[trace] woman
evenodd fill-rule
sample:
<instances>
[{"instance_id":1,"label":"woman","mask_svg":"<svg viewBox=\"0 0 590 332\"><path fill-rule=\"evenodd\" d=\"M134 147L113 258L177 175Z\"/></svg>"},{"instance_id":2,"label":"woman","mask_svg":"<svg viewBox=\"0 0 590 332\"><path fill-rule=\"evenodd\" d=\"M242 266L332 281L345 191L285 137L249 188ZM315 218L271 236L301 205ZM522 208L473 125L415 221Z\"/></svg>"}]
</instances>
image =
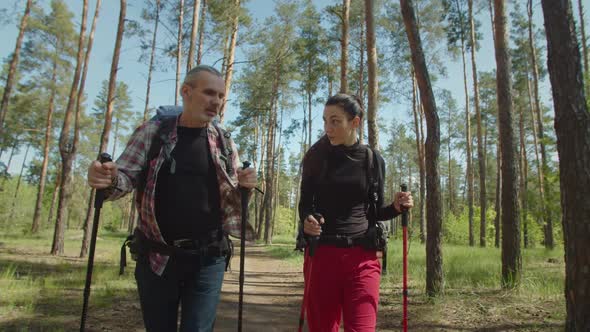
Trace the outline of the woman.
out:
<instances>
[{"instance_id":1,"label":"woman","mask_svg":"<svg viewBox=\"0 0 590 332\"><path fill-rule=\"evenodd\" d=\"M375 331L381 269L377 250L366 244L370 223L368 213L371 202L369 198L369 159L373 154L378 172L376 191L378 195L371 222L390 219L401 213L402 209L413 208L411 193L396 192L393 204L383 204L384 159L375 151L368 153L368 147L359 144L357 134L363 115L359 100L352 96L344 94L338 94L329 98L326 103L323 115L325 135L309 149L304 158L299 211L307 243L319 235L318 245L313 256L306 255L304 269L306 289L304 297L309 331L314 332L338 331L342 316L345 331Z\"/></svg>"}]
</instances>

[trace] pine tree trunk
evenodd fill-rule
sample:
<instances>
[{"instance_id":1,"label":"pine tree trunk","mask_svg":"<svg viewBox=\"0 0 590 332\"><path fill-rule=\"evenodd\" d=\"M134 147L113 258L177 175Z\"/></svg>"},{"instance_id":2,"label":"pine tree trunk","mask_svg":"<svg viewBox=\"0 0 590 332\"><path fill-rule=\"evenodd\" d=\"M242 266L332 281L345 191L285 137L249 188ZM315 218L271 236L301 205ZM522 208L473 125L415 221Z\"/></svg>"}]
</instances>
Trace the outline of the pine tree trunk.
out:
<instances>
[{"instance_id":1,"label":"pine tree trunk","mask_svg":"<svg viewBox=\"0 0 590 332\"><path fill-rule=\"evenodd\" d=\"M543 211L539 217L539 224L544 226L545 224L544 219L545 215L544 211L547 209L544 188L544 180L542 166L539 149L538 135L536 125L536 117L532 94L531 83L527 75L526 79L527 83L527 89L529 101L529 107L531 114L531 127L533 131L533 142L535 155L535 159L537 168L537 172L539 195L540 199L541 211Z\"/></svg>"},{"instance_id":2,"label":"pine tree trunk","mask_svg":"<svg viewBox=\"0 0 590 332\"><path fill-rule=\"evenodd\" d=\"M177 46L176 69L176 83L175 96L174 98L175 102L175 106L177 106L180 92L181 82L181 74L182 52L183 29L184 7L184 0L180 0L179 5L179 14L178 19L179 19L177 39Z\"/></svg>"},{"instance_id":3,"label":"pine tree trunk","mask_svg":"<svg viewBox=\"0 0 590 332\"><path fill-rule=\"evenodd\" d=\"M266 196L270 194L266 192L267 188L267 182L269 157L268 148L269 140L270 136L268 130L265 135L263 131L261 131L261 138L262 142L261 147L261 159L260 168L264 170L261 172L261 178L260 185L265 188L265 193L261 199L258 218L259 222L257 229L257 239L260 239L262 235L262 231L264 222ZM271 120L271 110L269 110L267 128L270 124Z\"/></svg>"},{"instance_id":4,"label":"pine tree trunk","mask_svg":"<svg viewBox=\"0 0 590 332\"><path fill-rule=\"evenodd\" d=\"M525 131L524 122L524 112L521 107L519 110L519 125L520 147L520 154L519 152L520 160L520 188L521 204L521 208L523 231L523 244L525 248L529 248L529 238L527 218L528 211L527 202L528 178L528 163L526 151Z\"/></svg>"},{"instance_id":5,"label":"pine tree trunk","mask_svg":"<svg viewBox=\"0 0 590 332\"><path fill-rule=\"evenodd\" d=\"M341 68L340 87L340 93L348 93L347 71L348 67L348 55L349 33L349 20L350 4L350 0L343 0L342 9L342 21L341 30L342 34L341 39L341 55L340 64Z\"/></svg>"},{"instance_id":6,"label":"pine tree trunk","mask_svg":"<svg viewBox=\"0 0 590 332\"><path fill-rule=\"evenodd\" d=\"M154 66L154 62L156 46L157 34L159 24L160 6L160 0L156 0L156 13L155 17L154 28L151 45L151 51L150 60L148 68L148 75L146 92L144 112L143 115L143 122L147 121L149 112L149 100L151 87L151 83Z\"/></svg>"},{"instance_id":7,"label":"pine tree trunk","mask_svg":"<svg viewBox=\"0 0 590 332\"><path fill-rule=\"evenodd\" d=\"M500 140L498 140L496 152L496 182L495 205L495 209L496 213L494 221L495 235L495 247L498 248L500 247L501 231L501 216L502 212L501 205L502 179L501 166L502 168L501 153L501 147Z\"/></svg>"},{"instance_id":8,"label":"pine tree trunk","mask_svg":"<svg viewBox=\"0 0 590 332\"><path fill-rule=\"evenodd\" d=\"M430 296L439 295L443 290L443 273L442 264L441 233L442 227L440 181L438 169L440 142L440 134L439 121L433 92L423 51L412 0L400 0L401 10L412 55L412 62L414 66L419 87L421 100L425 110L427 126L427 139L425 145L427 188L427 224L426 263L426 293Z\"/></svg>"},{"instance_id":9,"label":"pine tree trunk","mask_svg":"<svg viewBox=\"0 0 590 332\"><path fill-rule=\"evenodd\" d=\"M195 44L197 36L197 29L199 26L199 12L200 0L194 0L193 13L193 17L191 35L189 50L187 58L187 73L193 66L195 48Z\"/></svg>"},{"instance_id":10,"label":"pine tree trunk","mask_svg":"<svg viewBox=\"0 0 590 332\"><path fill-rule=\"evenodd\" d=\"M376 40L374 18L374 0L365 0L365 14L367 29L367 50L368 72L368 105L367 110L368 132L368 139L370 147L376 150L379 148L379 142L377 122L378 92L377 63Z\"/></svg>"},{"instance_id":11,"label":"pine tree trunk","mask_svg":"<svg viewBox=\"0 0 590 332\"><path fill-rule=\"evenodd\" d=\"M86 51L82 76L80 83L76 105L76 118L74 142L72 146L72 155L75 155L77 147L79 136L81 109L81 104L84 94L84 89L88 68L89 61L93 44L94 37L96 26L100 11L101 0L96 1L95 11L89 36L88 45ZM88 215L92 213L92 207L90 204L90 208L87 211L87 216L83 227L85 230L82 243L82 249L79 257L84 257L86 253L84 248L87 247L90 236L91 220ZM90 195L93 196L92 189Z\"/></svg>"},{"instance_id":12,"label":"pine tree trunk","mask_svg":"<svg viewBox=\"0 0 590 332\"><path fill-rule=\"evenodd\" d=\"M101 137L99 149L99 154L107 149L112 122L113 107L116 91L116 79L122 41L124 30L124 25L126 13L126 0L121 0L120 5L120 12L116 39L111 66L107 96L107 109L104 118L105 120ZM91 230L93 226L92 221L90 217L92 208L91 207L94 201L95 196L95 192L91 190L89 201L89 205L90 209L87 211L84 229L84 238L80 254L80 258L86 255L88 245L90 240Z\"/></svg>"},{"instance_id":13,"label":"pine tree trunk","mask_svg":"<svg viewBox=\"0 0 590 332\"><path fill-rule=\"evenodd\" d=\"M199 41L197 53L197 65L201 64L203 50L204 44L203 45L204 38L204 34L206 25L205 24L206 12L207 4L207 0L203 0L201 13L199 33Z\"/></svg>"},{"instance_id":14,"label":"pine tree trunk","mask_svg":"<svg viewBox=\"0 0 590 332\"><path fill-rule=\"evenodd\" d=\"M265 226L264 233L264 240L267 245L271 244L271 228L272 204L274 194L273 190L274 182L274 175L273 177L274 169L274 159L273 150L274 142L275 120L274 111L275 113L274 102L271 102L271 113L269 117L267 145L266 176L266 182L265 193L263 203L264 218L261 219Z\"/></svg>"},{"instance_id":15,"label":"pine tree trunk","mask_svg":"<svg viewBox=\"0 0 590 332\"><path fill-rule=\"evenodd\" d=\"M86 257L88 251L90 240L93 221L94 208L93 206L94 204L96 191L92 188L90 191L88 199L85 220L83 226L83 238L80 252L79 257L82 258Z\"/></svg>"},{"instance_id":16,"label":"pine tree trunk","mask_svg":"<svg viewBox=\"0 0 590 332\"><path fill-rule=\"evenodd\" d=\"M82 22L80 30L76 63L74 74L67 105L65 112L63 125L61 131L59 143L59 147L62 164L62 174L61 181L59 185L60 189L56 222L52 246L50 253L53 255L62 255L64 250L64 239L66 226L65 223L65 214L68 202L71 195L70 188L72 164L74 157L71 150L72 146L70 139L70 127L72 114L74 111L82 66L84 51L84 40L87 20L88 0L84 0L82 18Z\"/></svg>"},{"instance_id":17,"label":"pine tree trunk","mask_svg":"<svg viewBox=\"0 0 590 332\"><path fill-rule=\"evenodd\" d=\"M560 161L559 165L562 217L565 253L565 291L567 316L565 331L590 331L590 279L587 274L590 269L590 246L588 240L590 236L590 212L588 201L590 194L590 116L585 95L579 47L577 43L571 5L569 1L553 1L541 0L547 37L548 68L553 94L555 117L555 128L557 139L557 149Z\"/></svg>"},{"instance_id":18,"label":"pine tree trunk","mask_svg":"<svg viewBox=\"0 0 590 332\"><path fill-rule=\"evenodd\" d=\"M419 199L418 203L420 214L420 239L421 243L424 243L426 239L425 228L425 220L426 216L425 211L425 164L423 163L424 155L421 133L423 132L420 129L421 124L418 115L420 108L417 101L418 98L416 80L414 71L412 68L412 83L413 87L412 92L412 106L414 118L414 126L416 134L416 141L419 169Z\"/></svg>"},{"instance_id":19,"label":"pine tree trunk","mask_svg":"<svg viewBox=\"0 0 590 332\"><path fill-rule=\"evenodd\" d=\"M532 25L532 18L533 14L532 7L532 0L529 0L528 5L528 17L529 45L531 53L531 58L533 73L533 91L537 118L538 140L540 144L542 167L541 177L543 178L544 187L543 191L548 194L549 190L544 180L545 173L549 170L547 160L544 135L544 126L542 118L542 113L539 95L539 71L537 63L536 48L534 44ZM548 203L545 199L544 222L544 243L546 248L550 249L554 248L552 212L548 207Z\"/></svg>"},{"instance_id":20,"label":"pine tree trunk","mask_svg":"<svg viewBox=\"0 0 590 332\"><path fill-rule=\"evenodd\" d=\"M14 216L17 202L17 199L19 191L23 173L25 168L29 150L30 148L30 144L28 144L26 149L18 179L13 200L11 211L10 215L9 220L14 220Z\"/></svg>"},{"instance_id":21,"label":"pine tree trunk","mask_svg":"<svg viewBox=\"0 0 590 332\"><path fill-rule=\"evenodd\" d=\"M59 184L61 181L61 171L58 167L56 176L55 187L53 191L52 199L49 212L48 215L47 223L50 224L53 219L53 215L59 194Z\"/></svg>"},{"instance_id":22,"label":"pine tree trunk","mask_svg":"<svg viewBox=\"0 0 590 332\"><path fill-rule=\"evenodd\" d=\"M469 232L469 246L475 246L474 231L474 209L473 205L474 199L474 191L472 151L471 124L470 118L469 99L466 68L465 49L464 40L461 40L461 50L463 69L463 76L465 100L465 104L466 152L466 156L467 164L466 168L467 196Z\"/></svg>"},{"instance_id":23,"label":"pine tree trunk","mask_svg":"<svg viewBox=\"0 0 590 332\"><path fill-rule=\"evenodd\" d=\"M219 114L220 122L223 122L226 104L229 97L234 66L235 49L237 40L239 22L240 4L240 0L235 0L235 15L233 18L231 30L231 37L228 52L228 58L226 63L225 80L225 95Z\"/></svg>"},{"instance_id":24,"label":"pine tree trunk","mask_svg":"<svg viewBox=\"0 0 590 332\"><path fill-rule=\"evenodd\" d=\"M359 55L360 60L359 61L359 83L358 81L359 87L358 96L361 102L362 109L365 109L364 102L364 70L365 62L364 58L365 46L365 41L364 37L365 33L364 29L364 25L361 23L360 26L360 31L359 38L360 42ZM364 126L365 120L361 119L359 130L359 144L364 144ZM364 16L364 11L365 10L361 9L361 21L362 23Z\"/></svg>"},{"instance_id":25,"label":"pine tree trunk","mask_svg":"<svg viewBox=\"0 0 590 332\"><path fill-rule=\"evenodd\" d=\"M502 278L502 285L505 289L517 286L520 282L522 270L522 260L520 244L520 213L518 205L518 192L517 153L515 135L513 125L513 113L511 93L512 89L511 74L511 60L509 52L508 39L506 24L505 0L494 0L495 16L494 24L496 32L495 52L497 67L497 84L498 116L500 127L500 131L502 167Z\"/></svg>"},{"instance_id":26,"label":"pine tree trunk","mask_svg":"<svg viewBox=\"0 0 590 332\"><path fill-rule=\"evenodd\" d=\"M55 85L57 73L57 58L54 58L51 82L55 82L52 85L51 94L49 100L46 123L44 144L42 165L36 200L31 233L36 234L39 230L42 208L43 199L45 188L49 158L49 152L51 143L52 125L52 121L55 103L56 89Z\"/></svg>"},{"instance_id":27,"label":"pine tree trunk","mask_svg":"<svg viewBox=\"0 0 590 332\"><path fill-rule=\"evenodd\" d=\"M312 96L311 91L307 91L307 98L308 110L307 119L308 139L308 143L307 148L310 148L312 144Z\"/></svg>"},{"instance_id":28,"label":"pine tree trunk","mask_svg":"<svg viewBox=\"0 0 590 332\"><path fill-rule=\"evenodd\" d=\"M582 0L578 0L579 23L581 35L581 41L583 54L584 72L584 77L588 77L590 75L590 71L588 62L588 58L587 41L585 31L584 9L583 7ZM590 95L590 86L586 86L586 90L585 91L587 96Z\"/></svg>"},{"instance_id":29,"label":"pine tree trunk","mask_svg":"<svg viewBox=\"0 0 590 332\"><path fill-rule=\"evenodd\" d=\"M482 129L482 120L480 107L478 79L476 59L475 40L475 27L473 15L473 0L468 0L469 10L469 15L471 31L470 37L471 41L471 54L472 72L474 96L474 107L476 112L477 130L477 150L479 169L479 185L480 193L479 197L480 201L480 247L486 247L486 217L487 203L486 180L486 169L482 138L483 134Z\"/></svg>"},{"instance_id":30,"label":"pine tree trunk","mask_svg":"<svg viewBox=\"0 0 590 332\"><path fill-rule=\"evenodd\" d=\"M502 163L501 158L501 144L499 139L496 145L496 182L495 205L495 209L496 213L494 221L495 235L495 247L498 248L500 247L500 243L501 235L500 237L501 227L501 191L502 193L501 185L502 181L501 174L501 167ZM488 0L488 8L490 15L492 34L493 40L495 46L496 40L496 30L494 24L495 19L494 16L494 9L493 5L492 0ZM497 126L499 131L499 122Z\"/></svg>"},{"instance_id":31,"label":"pine tree trunk","mask_svg":"<svg viewBox=\"0 0 590 332\"><path fill-rule=\"evenodd\" d=\"M9 67L7 78L2 97L0 104L0 139L3 135L3 131L6 114L8 110L8 104L14 83L16 72L25 31L26 29L28 17L30 16L30 12L32 4L32 0L27 0L25 10L20 22L19 33L16 42L15 48Z\"/></svg>"}]
</instances>

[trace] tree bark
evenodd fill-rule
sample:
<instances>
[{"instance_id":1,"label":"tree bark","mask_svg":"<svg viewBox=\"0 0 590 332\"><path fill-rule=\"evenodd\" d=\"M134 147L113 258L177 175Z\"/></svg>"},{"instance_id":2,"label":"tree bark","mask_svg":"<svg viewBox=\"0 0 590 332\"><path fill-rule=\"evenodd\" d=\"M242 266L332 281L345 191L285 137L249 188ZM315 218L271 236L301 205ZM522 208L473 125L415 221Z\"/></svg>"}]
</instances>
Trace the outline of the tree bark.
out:
<instances>
[{"instance_id":1,"label":"tree bark","mask_svg":"<svg viewBox=\"0 0 590 332\"><path fill-rule=\"evenodd\" d=\"M55 183L55 187L53 191L52 199L49 212L48 215L47 223L50 224L53 219L53 215L57 201L59 194L59 184L61 181L61 171L58 167L57 171Z\"/></svg>"},{"instance_id":2,"label":"tree bark","mask_svg":"<svg viewBox=\"0 0 590 332\"><path fill-rule=\"evenodd\" d=\"M347 71L348 61L348 55L349 33L349 18L350 4L350 0L343 0L342 9L342 24L341 28L342 33L341 40L341 59L340 63L341 67L340 88L340 93L348 93Z\"/></svg>"},{"instance_id":3,"label":"tree bark","mask_svg":"<svg viewBox=\"0 0 590 332\"><path fill-rule=\"evenodd\" d=\"M240 0L235 0L235 15L233 18L231 30L231 37L228 52L228 58L226 63L225 80L225 95L219 114L220 121L222 124L224 117L225 109L231 88L231 84L234 66L235 47L236 47L237 38L239 22L240 8Z\"/></svg>"},{"instance_id":4,"label":"tree bark","mask_svg":"<svg viewBox=\"0 0 590 332\"><path fill-rule=\"evenodd\" d=\"M471 55L474 101L474 107L476 112L477 130L477 149L479 170L480 202L480 247L486 247L486 219L487 203L486 180L486 168L482 137L483 137L482 126L482 120L480 107L479 94L478 78L476 58L476 52L475 27L473 13L473 0L468 0L470 27L471 32L470 36L471 42Z\"/></svg>"},{"instance_id":5,"label":"tree bark","mask_svg":"<svg viewBox=\"0 0 590 332\"><path fill-rule=\"evenodd\" d=\"M149 101L152 77L154 65L154 60L156 47L157 33L159 24L160 6L160 0L156 0L156 13L154 25L154 29L152 39L150 60L148 68L148 76L146 92L145 104L143 116L143 122L147 121L149 113Z\"/></svg>"},{"instance_id":6,"label":"tree bark","mask_svg":"<svg viewBox=\"0 0 590 332\"><path fill-rule=\"evenodd\" d=\"M175 98L174 96L175 102L175 106L177 106L180 92L181 80L181 73L182 51L183 29L184 5L184 0L179 0L179 19L177 41L177 46L176 69L176 81Z\"/></svg>"},{"instance_id":7,"label":"tree bark","mask_svg":"<svg viewBox=\"0 0 590 332\"><path fill-rule=\"evenodd\" d=\"M507 288L517 287L520 282L522 270L522 260L520 244L520 213L518 205L518 183L516 143L514 129L513 108L511 94L512 89L511 74L511 61L508 44L508 34L506 30L505 0L494 0L495 16L494 26L496 31L495 54L497 66L497 81L498 117L500 124L500 130L502 169L502 287Z\"/></svg>"},{"instance_id":8,"label":"tree bark","mask_svg":"<svg viewBox=\"0 0 590 332\"><path fill-rule=\"evenodd\" d=\"M469 235L469 246L475 246L474 231L474 209L473 205L474 199L474 180L473 171L472 150L471 123L470 119L469 98L466 69L465 48L465 42L462 37L461 44L461 49L463 69L463 76L465 100L465 122L466 134L466 158L467 162L466 171L468 211Z\"/></svg>"},{"instance_id":9,"label":"tree bark","mask_svg":"<svg viewBox=\"0 0 590 332\"><path fill-rule=\"evenodd\" d=\"M426 275L426 293L430 296L438 295L443 289L443 280L441 236L442 223L441 210L440 179L438 172L438 164L440 144L440 135L439 120L434 96L423 51L412 0L400 0L401 9L412 56L412 62L415 69L419 87L421 100L424 107L426 117L428 138L426 140L425 147L427 187L427 212Z\"/></svg>"},{"instance_id":10,"label":"tree bark","mask_svg":"<svg viewBox=\"0 0 590 332\"><path fill-rule=\"evenodd\" d=\"M581 35L581 41L583 54L584 72L584 77L588 77L590 71L588 61L587 38L586 40L585 28L584 11L583 7L582 0L578 0L579 23ZM586 86L586 90L585 91L587 96L590 95L590 86Z\"/></svg>"},{"instance_id":11,"label":"tree bark","mask_svg":"<svg viewBox=\"0 0 590 332\"><path fill-rule=\"evenodd\" d=\"M529 0L527 9L528 17L528 22L529 44L531 55L531 60L533 75L533 89L534 101L537 124L538 141L540 144L542 167L540 175L543 183L543 192L546 193L550 191L544 181L545 173L549 170L548 166L544 135L544 126L542 116L541 104L539 94L539 71L537 61L536 48L534 42L532 24L533 10L532 0ZM544 209L543 211L544 217L544 244L547 249L553 249L554 245L552 213L547 204L546 197L542 197Z\"/></svg>"},{"instance_id":12,"label":"tree bark","mask_svg":"<svg viewBox=\"0 0 590 332\"><path fill-rule=\"evenodd\" d=\"M585 95L579 47L577 43L571 5L569 1L555 1L541 0L547 37L548 66L553 95L555 114L554 126L557 138L557 149L560 161L559 166L563 231L565 251L565 265L566 331L590 331L590 279L588 275L590 268L590 248L588 240L590 236L590 207L587 202L590 192L590 116Z\"/></svg>"},{"instance_id":13,"label":"tree bark","mask_svg":"<svg viewBox=\"0 0 590 332\"><path fill-rule=\"evenodd\" d=\"M44 144L42 165L36 200L31 233L36 234L39 229L42 209L42 205L46 181L47 175L47 171L49 160L49 152L51 143L52 125L52 121L55 103L56 89L55 85L57 74L57 54L56 54L53 62L51 84L52 84L51 93L49 100L46 122Z\"/></svg>"},{"instance_id":14,"label":"tree bark","mask_svg":"<svg viewBox=\"0 0 590 332\"><path fill-rule=\"evenodd\" d=\"M200 0L194 0L193 13L193 17L191 35L189 50L187 60L187 73L193 66L195 48L195 44L197 36L197 29L199 25L199 12Z\"/></svg>"},{"instance_id":15,"label":"tree bark","mask_svg":"<svg viewBox=\"0 0 590 332\"><path fill-rule=\"evenodd\" d=\"M8 73L2 97L0 104L0 139L2 138L5 118L8 110L8 104L14 83L16 72L25 31L32 4L32 0L27 0L27 1L24 13L20 23L19 32L16 42L15 49L12 58L10 62Z\"/></svg>"},{"instance_id":16,"label":"tree bark","mask_svg":"<svg viewBox=\"0 0 590 332\"><path fill-rule=\"evenodd\" d=\"M424 243L426 239L425 230L425 219L426 215L425 210L425 174L424 153L424 147L422 143L422 138L421 122L418 115L420 107L417 101L418 97L415 72L412 67L412 83L413 87L412 92L412 101L416 138L416 142L418 158L419 174L419 198L418 205L420 213L420 239L421 243Z\"/></svg>"},{"instance_id":17,"label":"tree bark","mask_svg":"<svg viewBox=\"0 0 590 332\"><path fill-rule=\"evenodd\" d=\"M89 61L93 44L96 25L100 12L101 0L97 0L92 24L87 47L84 63L83 72L78 93L76 109L76 115L75 136L72 149L74 154L77 146L79 134L81 107L81 103L84 93L84 89L88 68ZM84 233L80 257L85 257L91 234L91 219L87 217L84 224ZM90 209L87 213L87 215L92 213L92 205L90 205ZM93 196L92 192L89 196Z\"/></svg>"},{"instance_id":18,"label":"tree bark","mask_svg":"<svg viewBox=\"0 0 590 332\"><path fill-rule=\"evenodd\" d=\"M22 178L23 173L25 168L28 155L30 147L30 144L28 144L26 149L18 179L13 200L11 211L10 215L9 220L14 220L15 208L16 208L17 200L18 195Z\"/></svg>"},{"instance_id":19,"label":"tree bark","mask_svg":"<svg viewBox=\"0 0 590 332\"><path fill-rule=\"evenodd\" d=\"M361 102L360 108L365 109L364 104L364 74L365 58L364 60L365 44L366 42L364 37L365 33L364 29L364 25L361 23L360 26L360 32L359 37L360 43L359 58L360 56L359 65L359 80L358 84L359 84L358 96ZM359 144L363 144L364 138L364 123L365 123L364 119L361 119L359 130ZM364 10L361 10L361 15L364 16ZM361 17L361 21L362 23L363 17Z\"/></svg>"},{"instance_id":20,"label":"tree bark","mask_svg":"<svg viewBox=\"0 0 590 332\"><path fill-rule=\"evenodd\" d=\"M73 160L72 145L70 138L70 127L72 114L74 111L82 66L84 51L84 42L87 20L88 0L84 0L83 7L81 28L80 29L76 65L67 105L65 112L63 125L61 131L59 143L59 147L62 164L62 175L60 185L60 194L59 194L57 215L52 246L50 253L53 255L62 255L64 250L65 222L65 214L67 204L71 195L69 186L71 181L71 173Z\"/></svg>"},{"instance_id":21,"label":"tree bark","mask_svg":"<svg viewBox=\"0 0 590 332\"><path fill-rule=\"evenodd\" d=\"M520 170L520 187L521 205L521 209L523 232L523 242L524 248L529 248L529 237L527 217L528 213L527 199L528 183L528 163L526 149L525 133L524 120L524 112L522 108L519 108L519 118L520 154L519 152L520 160L519 166Z\"/></svg>"},{"instance_id":22,"label":"tree bark","mask_svg":"<svg viewBox=\"0 0 590 332\"><path fill-rule=\"evenodd\" d=\"M498 248L500 247L501 231L501 216L502 212L501 207L502 177L501 168L502 167L501 154L501 147L500 140L498 140L496 152L496 182L495 205L495 209L496 213L494 221L495 235L495 247Z\"/></svg>"},{"instance_id":23,"label":"tree bark","mask_svg":"<svg viewBox=\"0 0 590 332\"><path fill-rule=\"evenodd\" d=\"M375 34L374 11L374 0L365 0L365 16L367 28L367 50L368 72L368 105L367 110L368 132L368 139L370 147L375 150L378 150L378 129L376 121L377 119L378 97L377 63L376 38Z\"/></svg>"},{"instance_id":24,"label":"tree bark","mask_svg":"<svg viewBox=\"0 0 590 332\"><path fill-rule=\"evenodd\" d=\"M205 24L206 12L207 4L207 0L203 0L201 13L199 33L199 41L197 53L197 65L201 64L203 49L204 33L206 25Z\"/></svg>"}]
</instances>

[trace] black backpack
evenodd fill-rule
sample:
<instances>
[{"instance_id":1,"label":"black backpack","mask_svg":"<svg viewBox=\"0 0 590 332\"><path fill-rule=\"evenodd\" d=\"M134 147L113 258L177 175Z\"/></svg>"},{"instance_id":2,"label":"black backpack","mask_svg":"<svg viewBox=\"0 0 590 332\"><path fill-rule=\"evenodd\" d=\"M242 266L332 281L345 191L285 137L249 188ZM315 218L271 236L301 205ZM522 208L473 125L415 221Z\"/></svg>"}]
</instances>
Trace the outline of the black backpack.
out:
<instances>
[{"instance_id":1,"label":"black backpack","mask_svg":"<svg viewBox=\"0 0 590 332\"><path fill-rule=\"evenodd\" d=\"M147 156L145 164L136 183L136 203L139 208L142 203L143 194L145 190L150 163L159 156L160 150L164 148L165 159L172 160L171 168L174 168L175 161L171 156L172 149L166 144L169 144L168 139L178 117L182 111L182 107L176 106L159 106L155 115L148 121L160 121L158 129L152 140ZM123 243L120 254L120 270L119 274L122 275L126 266L126 251L125 247L128 246L135 260L138 260L139 255L146 252L145 243L142 243L142 239L134 233L129 235ZM226 169L229 174L233 173L232 156L233 152L229 140L231 136L230 133L221 128L215 121L213 124L219 135L221 154L220 158L224 161ZM226 257L226 271L229 265L233 252L233 244L229 238L224 234L225 239L229 248L229 252Z\"/></svg>"},{"instance_id":2,"label":"black backpack","mask_svg":"<svg viewBox=\"0 0 590 332\"><path fill-rule=\"evenodd\" d=\"M166 160L171 160L172 174L175 167L175 162L171 155L172 149L166 144L169 144L168 139L178 117L182 111L182 107L178 106L160 106L153 117L148 121L160 121L158 129L152 140L147 156L146 161L136 185L136 203L140 206L147 180L150 162L158 157L161 149L164 148L164 152ZM232 155L233 151L229 142L231 134L220 127L216 121L213 122L214 127L218 133L220 140L221 155L220 157L224 162L228 174L233 173Z\"/></svg>"}]
</instances>

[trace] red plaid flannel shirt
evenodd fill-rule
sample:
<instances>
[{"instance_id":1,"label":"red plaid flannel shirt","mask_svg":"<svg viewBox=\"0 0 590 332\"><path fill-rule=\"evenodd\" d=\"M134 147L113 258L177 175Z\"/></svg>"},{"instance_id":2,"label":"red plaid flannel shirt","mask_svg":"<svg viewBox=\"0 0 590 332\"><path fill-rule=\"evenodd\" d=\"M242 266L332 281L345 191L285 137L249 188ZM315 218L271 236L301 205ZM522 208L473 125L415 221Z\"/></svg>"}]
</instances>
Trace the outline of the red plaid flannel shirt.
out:
<instances>
[{"instance_id":1,"label":"red plaid flannel shirt","mask_svg":"<svg viewBox=\"0 0 590 332\"><path fill-rule=\"evenodd\" d=\"M237 150L233 140L229 139L229 143L233 151L232 156L233 173L228 174L225 163L221 158L222 154L220 145L219 134L212 124L209 124L207 129L208 141L217 176L219 187L222 230L230 235L239 238L241 230L241 194L238 188L237 169L241 167ZM122 197L134 189L140 176L142 168L146 165L150 146L159 126L160 121L147 121L134 131L124 151L116 162L118 167L118 179L117 189L108 196L107 200L115 200ZM153 240L165 243L156 221L155 212L155 192L158 173L165 159L164 148L164 143L157 158L150 161L144 193L141 206L137 207L141 220L138 227L147 237ZM162 274L170 257L152 252L149 256L150 265L153 271L158 275ZM177 121L169 135L170 143L170 149L174 148L177 142ZM254 231L249 222L246 226L246 240L254 240Z\"/></svg>"}]
</instances>

